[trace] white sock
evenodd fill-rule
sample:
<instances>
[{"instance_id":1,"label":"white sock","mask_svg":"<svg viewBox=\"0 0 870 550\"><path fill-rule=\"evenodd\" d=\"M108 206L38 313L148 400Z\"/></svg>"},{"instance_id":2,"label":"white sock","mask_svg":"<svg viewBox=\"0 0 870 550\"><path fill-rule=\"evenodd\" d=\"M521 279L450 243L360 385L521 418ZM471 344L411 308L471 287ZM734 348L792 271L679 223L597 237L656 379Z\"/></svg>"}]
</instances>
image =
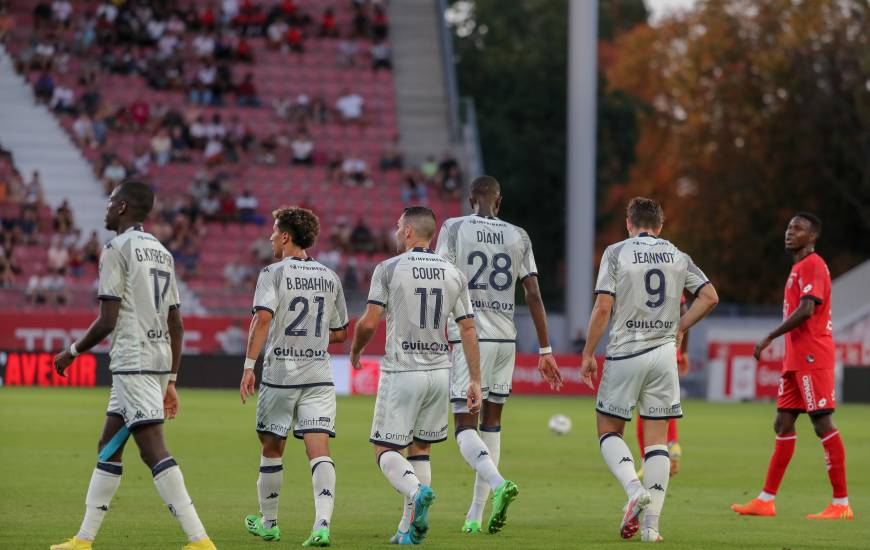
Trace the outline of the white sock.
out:
<instances>
[{"instance_id":1,"label":"white sock","mask_svg":"<svg viewBox=\"0 0 870 550\"><path fill-rule=\"evenodd\" d=\"M336 475L334 463L329 456L322 456L310 460L310 464L312 469L312 484L314 496L315 512L315 521L312 530L314 530L330 526L332 513L334 508L334 497L336 482Z\"/></svg>"},{"instance_id":2,"label":"white sock","mask_svg":"<svg viewBox=\"0 0 870 550\"><path fill-rule=\"evenodd\" d=\"M775 499L775 495L763 491L759 494L758 499L763 501L766 502L772 501Z\"/></svg>"},{"instance_id":3,"label":"white sock","mask_svg":"<svg viewBox=\"0 0 870 550\"><path fill-rule=\"evenodd\" d=\"M482 522L483 515L485 507L491 488L489 484L483 479L481 475L476 473L472 502L466 517L467 520L472 521ZM491 427L481 426L479 436L489 450L492 462L498 467L500 456L500 443L501 437L500 426Z\"/></svg>"},{"instance_id":4,"label":"white sock","mask_svg":"<svg viewBox=\"0 0 870 550\"><path fill-rule=\"evenodd\" d=\"M621 483L626 493L630 498L641 485L636 473L632 453L620 435L614 432L610 432L601 436L600 441L600 449L605 462L614 476Z\"/></svg>"},{"instance_id":5,"label":"white sock","mask_svg":"<svg viewBox=\"0 0 870 550\"><path fill-rule=\"evenodd\" d=\"M408 461L412 466L421 484L431 486L431 464L429 455L415 455L408 457ZM403 516L397 529L400 532L406 532L409 530L414 507L414 501L406 496L404 499Z\"/></svg>"},{"instance_id":6,"label":"white sock","mask_svg":"<svg viewBox=\"0 0 870 550\"><path fill-rule=\"evenodd\" d=\"M189 541L194 542L208 537L186 489L182 473L174 459L170 456L156 464L152 469L153 479L158 492L168 507L170 511L178 520Z\"/></svg>"},{"instance_id":7,"label":"white sock","mask_svg":"<svg viewBox=\"0 0 870 550\"><path fill-rule=\"evenodd\" d=\"M86 506L85 515L76 538L83 540L94 540L100 528L102 522L108 510L109 505L121 482L122 462L98 462L92 474L86 498Z\"/></svg>"},{"instance_id":8,"label":"white sock","mask_svg":"<svg viewBox=\"0 0 870 550\"><path fill-rule=\"evenodd\" d=\"M645 447L644 472L644 486L650 493L652 499L650 504L644 512L643 527L658 530L659 517L664 503L669 480L670 466L670 460L667 445L650 445Z\"/></svg>"},{"instance_id":9,"label":"white sock","mask_svg":"<svg viewBox=\"0 0 870 550\"><path fill-rule=\"evenodd\" d=\"M277 523L277 519L279 503L279 497L283 480L283 473L282 458L269 458L261 456L259 475L257 483L258 496L260 511L263 517L264 524L267 528L271 528Z\"/></svg>"},{"instance_id":10,"label":"white sock","mask_svg":"<svg viewBox=\"0 0 870 550\"><path fill-rule=\"evenodd\" d=\"M378 464L385 476L394 488L400 493L412 500L416 497L420 482L411 464L398 451L386 451L381 454L378 460Z\"/></svg>"},{"instance_id":11,"label":"white sock","mask_svg":"<svg viewBox=\"0 0 870 550\"><path fill-rule=\"evenodd\" d=\"M497 487L504 483L504 479L499 472L495 464L491 458L489 450L475 429L466 429L456 434L456 440L459 446L461 454L466 461L477 473L488 484L492 487Z\"/></svg>"},{"instance_id":12,"label":"white sock","mask_svg":"<svg viewBox=\"0 0 870 550\"><path fill-rule=\"evenodd\" d=\"M848 497L843 497L841 498L832 498L832 504L837 505L848 505L849 501Z\"/></svg>"}]
</instances>

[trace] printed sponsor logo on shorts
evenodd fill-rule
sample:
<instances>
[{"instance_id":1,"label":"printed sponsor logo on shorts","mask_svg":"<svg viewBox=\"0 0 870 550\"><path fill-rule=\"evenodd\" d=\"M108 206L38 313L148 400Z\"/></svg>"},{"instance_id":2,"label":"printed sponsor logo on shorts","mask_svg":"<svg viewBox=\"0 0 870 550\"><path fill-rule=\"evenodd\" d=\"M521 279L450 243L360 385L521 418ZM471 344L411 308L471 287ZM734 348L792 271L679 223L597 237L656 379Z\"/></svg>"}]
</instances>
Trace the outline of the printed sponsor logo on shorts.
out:
<instances>
[{"instance_id":1,"label":"printed sponsor logo on shorts","mask_svg":"<svg viewBox=\"0 0 870 550\"><path fill-rule=\"evenodd\" d=\"M268 432L276 434L280 436L286 436L288 429L286 426L261 421L257 423L257 431L263 431Z\"/></svg>"},{"instance_id":2,"label":"printed sponsor logo on shorts","mask_svg":"<svg viewBox=\"0 0 870 550\"><path fill-rule=\"evenodd\" d=\"M448 429L448 425L445 425L437 430L426 430L420 429L418 432L416 437L423 439L439 439L445 437L447 433Z\"/></svg>"},{"instance_id":3,"label":"printed sponsor logo on shorts","mask_svg":"<svg viewBox=\"0 0 870 550\"><path fill-rule=\"evenodd\" d=\"M631 417L634 409L634 406L627 408L612 404L608 404L606 407L608 412L619 415L625 417Z\"/></svg>"},{"instance_id":4,"label":"printed sponsor logo on shorts","mask_svg":"<svg viewBox=\"0 0 870 550\"><path fill-rule=\"evenodd\" d=\"M318 418L313 418L301 419L298 423L301 428L305 429L305 428L328 427L331 423L331 417L320 417Z\"/></svg>"},{"instance_id":5,"label":"printed sponsor logo on shorts","mask_svg":"<svg viewBox=\"0 0 870 550\"><path fill-rule=\"evenodd\" d=\"M681 415L681 403L677 403L668 407L651 407L648 409L649 415L663 416L674 415Z\"/></svg>"},{"instance_id":6,"label":"printed sponsor logo on shorts","mask_svg":"<svg viewBox=\"0 0 870 550\"><path fill-rule=\"evenodd\" d=\"M493 391L497 393L509 393L511 389L511 385L509 384L500 384L496 383L492 385L492 391Z\"/></svg>"},{"instance_id":7,"label":"printed sponsor logo on shorts","mask_svg":"<svg viewBox=\"0 0 870 550\"><path fill-rule=\"evenodd\" d=\"M815 401L812 388L811 379L809 375L802 375L802 381L807 411L812 411L816 409Z\"/></svg>"},{"instance_id":8,"label":"printed sponsor logo on shorts","mask_svg":"<svg viewBox=\"0 0 870 550\"><path fill-rule=\"evenodd\" d=\"M421 352L428 352L445 353L449 351L449 345L445 343L435 341L431 342L413 341L415 342L402 341L401 345L402 351Z\"/></svg>"},{"instance_id":9,"label":"printed sponsor logo on shorts","mask_svg":"<svg viewBox=\"0 0 870 550\"><path fill-rule=\"evenodd\" d=\"M301 358L302 359L308 359L321 358L325 357L326 351L321 349L320 350L310 349L298 349L293 347L287 348L277 347L273 349L273 354L277 357L281 357L293 359Z\"/></svg>"},{"instance_id":10,"label":"printed sponsor logo on shorts","mask_svg":"<svg viewBox=\"0 0 870 550\"><path fill-rule=\"evenodd\" d=\"M379 439L390 442L400 442L405 443L410 442L413 438L414 432L412 428L407 434L405 434L394 432L386 432L381 435L379 431L375 431L375 439Z\"/></svg>"}]
</instances>

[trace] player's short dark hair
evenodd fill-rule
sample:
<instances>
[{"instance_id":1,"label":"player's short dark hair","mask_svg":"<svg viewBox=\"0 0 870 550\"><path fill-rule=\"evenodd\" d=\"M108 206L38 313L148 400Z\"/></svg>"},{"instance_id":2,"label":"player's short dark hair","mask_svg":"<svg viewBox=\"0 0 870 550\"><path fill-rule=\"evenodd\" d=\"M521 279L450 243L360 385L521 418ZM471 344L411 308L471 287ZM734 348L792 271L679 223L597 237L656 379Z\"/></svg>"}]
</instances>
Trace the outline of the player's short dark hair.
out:
<instances>
[{"instance_id":1,"label":"player's short dark hair","mask_svg":"<svg viewBox=\"0 0 870 550\"><path fill-rule=\"evenodd\" d=\"M403 214L406 224L413 225L416 235L422 238L430 239L434 237L436 226L436 218L434 212L429 208L425 206L412 206L404 209Z\"/></svg>"},{"instance_id":2,"label":"player's short dark hair","mask_svg":"<svg viewBox=\"0 0 870 550\"><path fill-rule=\"evenodd\" d=\"M817 235L817 236L821 233L822 223L821 219L816 215L809 212L797 212L793 217L798 217L806 220L810 223L811 231Z\"/></svg>"},{"instance_id":3,"label":"player's short dark hair","mask_svg":"<svg viewBox=\"0 0 870 550\"><path fill-rule=\"evenodd\" d=\"M273 216L277 222L277 226L280 231L289 233L292 239L293 243L302 248L307 249L313 246L320 230L319 219L313 211L300 207L291 206L277 209L273 211Z\"/></svg>"},{"instance_id":4,"label":"player's short dark hair","mask_svg":"<svg viewBox=\"0 0 870 550\"><path fill-rule=\"evenodd\" d=\"M500 184L494 177L483 175L474 179L471 184L471 195L477 197L492 197L500 194Z\"/></svg>"},{"instance_id":5,"label":"player's short dark hair","mask_svg":"<svg viewBox=\"0 0 870 550\"><path fill-rule=\"evenodd\" d=\"M643 228L656 229L662 226L664 221L664 214L662 208L659 203L652 199L641 197L635 197L630 200L626 210L626 216L634 227L639 228Z\"/></svg>"},{"instance_id":6,"label":"player's short dark hair","mask_svg":"<svg viewBox=\"0 0 870 550\"><path fill-rule=\"evenodd\" d=\"M126 201L129 214L132 219L137 222L143 222L148 216L153 208L155 197L153 190L149 185L141 181L132 179L128 179L119 184L118 199Z\"/></svg>"}]
</instances>

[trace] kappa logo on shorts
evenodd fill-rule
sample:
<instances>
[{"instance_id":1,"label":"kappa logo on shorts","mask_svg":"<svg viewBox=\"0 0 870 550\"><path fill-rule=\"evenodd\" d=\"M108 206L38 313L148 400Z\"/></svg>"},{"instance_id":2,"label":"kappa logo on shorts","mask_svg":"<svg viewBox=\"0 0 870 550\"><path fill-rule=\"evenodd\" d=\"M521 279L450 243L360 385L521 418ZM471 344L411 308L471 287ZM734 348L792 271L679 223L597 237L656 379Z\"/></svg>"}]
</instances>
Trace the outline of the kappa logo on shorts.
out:
<instances>
[{"instance_id":1,"label":"kappa logo on shorts","mask_svg":"<svg viewBox=\"0 0 870 550\"><path fill-rule=\"evenodd\" d=\"M633 460L629 457L622 457L619 463L620 464L627 462L629 463L633 463Z\"/></svg>"},{"instance_id":2,"label":"kappa logo on shorts","mask_svg":"<svg viewBox=\"0 0 870 550\"><path fill-rule=\"evenodd\" d=\"M146 416L141 410L137 410L134 416L134 420L138 420L146 418Z\"/></svg>"},{"instance_id":3,"label":"kappa logo on shorts","mask_svg":"<svg viewBox=\"0 0 870 550\"><path fill-rule=\"evenodd\" d=\"M265 422L259 421L261 422L257 422L256 429L262 431L266 429L266 425Z\"/></svg>"}]
</instances>

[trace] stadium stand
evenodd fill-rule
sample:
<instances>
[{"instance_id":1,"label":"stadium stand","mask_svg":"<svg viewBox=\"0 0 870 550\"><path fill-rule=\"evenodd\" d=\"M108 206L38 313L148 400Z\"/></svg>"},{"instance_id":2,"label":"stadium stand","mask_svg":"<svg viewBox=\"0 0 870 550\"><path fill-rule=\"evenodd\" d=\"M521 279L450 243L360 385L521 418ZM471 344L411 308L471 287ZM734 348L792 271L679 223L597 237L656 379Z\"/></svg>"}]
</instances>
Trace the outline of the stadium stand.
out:
<instances>
[{"instance_id":1,"label":"stadium stand","mask_svg":"<svg viewBox=\"0 0 870 550\"><path fill-rule=\"evenodd\" d=\"M170 1L55 2L15 0L4 3L14 23L6 33L4 45L33 88L34 97L54 112L108 191L125 177L138 176L153 184L160 198L149 228L174 254L179 275L208 313L237 313L249 307L252 285L261 266L270 261L267 241L271 209L282 204L302 204L319 213L323 227L314 256L339 271L349 296L366 288L372 267L392 253L392 226L403 204L426 202L443 218L460 214L461 171L452 156L430 157L418 167L405 167L400 149L388 22L382 2L253 1L191 2L181 7ZM86 263L70 283L68 308L92 308L94 265ZM39 271L55 238L47 226L38 246L26 247L25 278ZM3 291L2 305L21 304L23 294ZM71 257L80 257L81 243L61 238ZM8 200L3 207L5 217L16 205Z\"/></svg>"}]
</instances>

